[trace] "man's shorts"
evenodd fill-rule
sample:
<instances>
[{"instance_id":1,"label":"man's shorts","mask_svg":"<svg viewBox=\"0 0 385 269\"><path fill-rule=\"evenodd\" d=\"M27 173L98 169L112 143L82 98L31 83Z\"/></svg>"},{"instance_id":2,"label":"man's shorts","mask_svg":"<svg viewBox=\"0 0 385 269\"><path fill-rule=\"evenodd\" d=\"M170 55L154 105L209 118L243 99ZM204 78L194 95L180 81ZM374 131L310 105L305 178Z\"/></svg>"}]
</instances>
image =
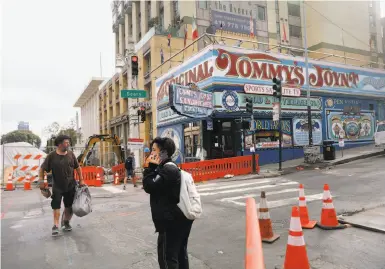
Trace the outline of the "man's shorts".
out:
<instances>
[{"instance_id":1,"label":"man's shorts","mask_svg":"<svg viewBox=\"0 0 385 269\"><path fill-rule=\"evenodd\" d=\"M127 170L126 168L126 174L127 178L132 178L133 174L133 170Z\"/></svg>"},{"instance_id":2,"label":"man's shorts","mask_svg":"<svg viewBox=\"0 0 385 269\"><path fill-rule=\"evenodd\" d=\"M51 205L52 209L60 209L61 207L61 203L63 197L63 201L65 208L71 208L74 200L75 192L75 188L73 188L64 193L57 190L53 189L53 193L51 197L52 198Z\"/></svg>"}]
</instances>

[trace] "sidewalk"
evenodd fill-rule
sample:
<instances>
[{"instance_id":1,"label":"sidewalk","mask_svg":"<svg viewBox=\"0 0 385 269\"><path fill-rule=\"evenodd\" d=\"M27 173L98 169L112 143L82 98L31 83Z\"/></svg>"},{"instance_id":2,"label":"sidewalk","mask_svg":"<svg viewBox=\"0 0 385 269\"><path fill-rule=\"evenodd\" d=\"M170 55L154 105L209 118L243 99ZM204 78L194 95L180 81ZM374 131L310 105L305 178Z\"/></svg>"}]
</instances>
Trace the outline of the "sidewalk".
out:
<instances>
[{"instance_id":1,"label":"sidewalk","mask_svg":"<svg viewBox=\"0 0 385 269\"><path fill-rule=\"evenodd\" d=\"M291 173L297 171L297 167L300 167L302 170L318 168L323 168L342 164L350 162L357 160L385 154L384 150L376 149L374 145L367 145L369 146L357 147L343 150L343 158L342 155L342 151L340 150L336 151L336 160L327 161L323 160L323 156L321 154L322 160L320 163L312 164L305 164L303 158L292 160L287 161L282 163L282 170L284 171L278 172L278 163L273 164L269 164L261 166L260 174L278 173L279 175Z\"/></svg>"}]
</instances>

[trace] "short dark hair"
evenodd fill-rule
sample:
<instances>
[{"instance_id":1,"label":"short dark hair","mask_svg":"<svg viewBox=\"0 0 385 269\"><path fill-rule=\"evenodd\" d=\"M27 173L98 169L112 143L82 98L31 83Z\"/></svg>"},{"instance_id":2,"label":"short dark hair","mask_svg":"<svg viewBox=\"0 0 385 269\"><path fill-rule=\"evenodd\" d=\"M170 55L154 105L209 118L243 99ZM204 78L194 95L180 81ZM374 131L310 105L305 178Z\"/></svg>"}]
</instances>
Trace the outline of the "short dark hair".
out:
<instances>
[{"instance_id":1,"label":"short dark hair","mask_svg":"<svg viewBox=\"0 0 385 269\"><path fill-rule=\"evenodd\" d=\"M170 158L176 151L176 146L174 142L171 138L165 137L157 137L151 142L150 147L152 148L154 143L156 143L160 150L165 150Z\"/></svg>"},{"instance_id":2,"label":"short dark hair","mask_svg":"<svg viewBox=\"0 0 385 269\"><path fill-rule=\"evenodd\" d=\"M56 137L54 141L55 145L55 146L59 146L62 142L63 143L64 140L69 140L71 143L71 138L69 136L65 135L60 135Z\"/></svg>"}]
</instances>

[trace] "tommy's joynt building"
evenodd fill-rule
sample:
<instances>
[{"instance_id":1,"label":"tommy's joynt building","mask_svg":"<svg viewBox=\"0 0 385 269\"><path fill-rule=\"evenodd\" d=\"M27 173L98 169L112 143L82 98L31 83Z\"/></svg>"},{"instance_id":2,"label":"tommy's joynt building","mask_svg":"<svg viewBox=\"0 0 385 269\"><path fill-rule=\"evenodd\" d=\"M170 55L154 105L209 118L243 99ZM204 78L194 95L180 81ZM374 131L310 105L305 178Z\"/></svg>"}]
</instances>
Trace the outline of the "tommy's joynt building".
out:
<instances>
[{"instance_id":1,"label":"tommy's joynt building","mask_svg":"<svg viewBox=\"0 0 385 269\"><path fill-rule=\"evenodd\" d=\"M254 148L260 156L260 164L278 162L278 124L273 121L272 113L275 100L272 89L272 78L276 77L282 80L283 91L282 104L283 160L303 157L303 146L308 144L307 111L305 63L303 58L214 44L207 47L179 66L175 67L156 80L157 106L157 135L172 137L178 146L179 162L182 158L202 156L206 159L223 158L251 154L252 134L247 130L242 131L237 123L245 116L246 98L251 98L253 102L254 126L256 130ZM368 69L346 65L310 60L309 65L309 81L311 92L311 102L313 137L313 145L321 145L323 140L333 140L337 142L342 136L345 141L345 147L359 146L372 143L377 120L385 120L385 72L379 69ZM185 85L193 85L197 89L189 90ZM192 130L196 131L192 140L191 136Z\"/></svg>"}]
</instances>

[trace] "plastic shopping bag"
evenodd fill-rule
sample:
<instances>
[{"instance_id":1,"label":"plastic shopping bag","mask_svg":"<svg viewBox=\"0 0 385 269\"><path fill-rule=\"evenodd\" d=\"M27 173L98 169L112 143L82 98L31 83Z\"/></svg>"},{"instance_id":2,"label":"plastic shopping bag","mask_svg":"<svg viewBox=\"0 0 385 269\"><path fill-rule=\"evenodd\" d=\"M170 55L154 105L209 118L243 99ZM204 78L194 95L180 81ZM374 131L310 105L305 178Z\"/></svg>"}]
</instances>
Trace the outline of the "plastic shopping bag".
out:
<instances>
[{"instance_id":1,"label":"plastic shopping bag","mask_svg":"<svg viewBox=\"0 0 385 269\"><path fill-rule=\"evenodd\" d=\"M76 216L81 217L82 217L92 212L92 210L91 195L87 186L76 186L76 188L74 200L72 207L73 212Z\"/></svg>"}]
</instances>

